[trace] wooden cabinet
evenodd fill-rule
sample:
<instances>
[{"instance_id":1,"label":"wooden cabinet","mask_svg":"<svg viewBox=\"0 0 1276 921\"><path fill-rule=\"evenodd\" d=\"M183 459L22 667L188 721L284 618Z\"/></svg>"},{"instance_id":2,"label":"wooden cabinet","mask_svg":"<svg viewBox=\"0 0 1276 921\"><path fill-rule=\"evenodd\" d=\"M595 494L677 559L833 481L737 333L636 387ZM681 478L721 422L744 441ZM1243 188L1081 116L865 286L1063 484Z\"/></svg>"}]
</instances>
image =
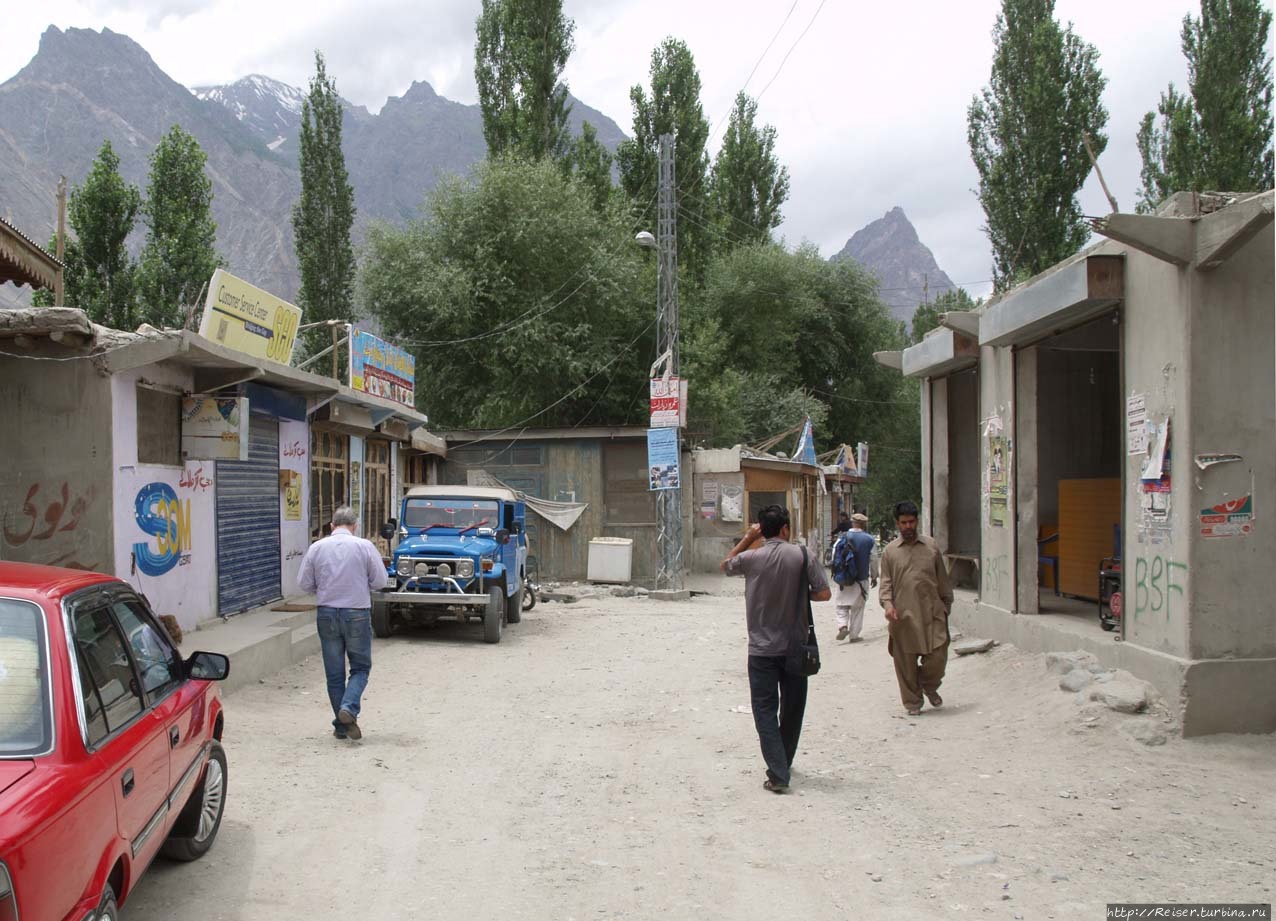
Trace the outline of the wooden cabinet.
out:
<instances>
[{"instance_id":1,"label":"wooden cabinet","mask_svg":"<svg viewBox=\"0 0 1276 921\"><path fill-rule=\"evenodd\" d=\"M1102 559L1113 555L1115 535L1121 520L1121 480L1117 478L1061 479L1058 484L1059 537L1058 544L1060 592L1091 600L1097 598L1099 566Z\"/></svg>"}]
</instances>

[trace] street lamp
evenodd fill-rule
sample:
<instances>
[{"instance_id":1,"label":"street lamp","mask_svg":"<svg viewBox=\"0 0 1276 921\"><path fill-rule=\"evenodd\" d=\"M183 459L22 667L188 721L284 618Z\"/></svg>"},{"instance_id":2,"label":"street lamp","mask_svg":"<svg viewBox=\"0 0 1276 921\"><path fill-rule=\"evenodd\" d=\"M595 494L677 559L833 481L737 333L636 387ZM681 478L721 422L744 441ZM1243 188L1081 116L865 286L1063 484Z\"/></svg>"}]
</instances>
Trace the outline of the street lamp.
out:
<instances>
[{"instance_id":1,"label":"street lamp","mask_svg":"<svg viewBox=\"0 0 1276 921\"><path fill-rule=\"evenodd\" d=\"M647 231L641 231L635 235L635 240L639 246L646 248L653 249L657 248L656 240L653 234Z\"/></svg>"}]
</instances>

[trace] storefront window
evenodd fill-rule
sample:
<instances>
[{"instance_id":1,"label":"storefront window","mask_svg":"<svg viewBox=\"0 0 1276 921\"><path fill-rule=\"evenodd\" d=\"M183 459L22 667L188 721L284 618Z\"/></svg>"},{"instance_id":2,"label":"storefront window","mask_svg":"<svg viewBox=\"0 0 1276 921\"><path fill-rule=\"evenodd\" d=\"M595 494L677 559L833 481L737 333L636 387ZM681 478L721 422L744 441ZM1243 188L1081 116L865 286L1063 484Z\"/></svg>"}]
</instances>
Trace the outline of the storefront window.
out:
<instances>
[{"instance_id":1,"label":"storefront window","mask_svg":"<svg viewBox=\"0 0 1276 921\"><path fill-rule=\"evenodd\" d=\"M312 469L311 484L312 488L310 529L312 541L329 533L332 515L335 509L348 501L349 464L349 436L327 431L312 430L311 444Z\"/></svg>"}]
</instances>

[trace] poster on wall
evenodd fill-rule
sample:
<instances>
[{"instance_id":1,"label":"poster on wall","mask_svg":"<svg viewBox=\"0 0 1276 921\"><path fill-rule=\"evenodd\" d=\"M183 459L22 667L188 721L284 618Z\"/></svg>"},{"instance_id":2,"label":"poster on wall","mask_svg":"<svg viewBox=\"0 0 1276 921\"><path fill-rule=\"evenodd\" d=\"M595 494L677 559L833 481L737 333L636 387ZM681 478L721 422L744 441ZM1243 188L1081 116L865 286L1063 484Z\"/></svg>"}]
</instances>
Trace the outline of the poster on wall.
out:
<instances>
[{"instance_id":1,"label":"poster on wall","mask_svg":"<svg viewBox=\"0 0 1276 921\"><path fill-rule=\"evenodd\" d=\"M649 490L654 491L680 488L680 476L678 446L678 428L652 428L647 430L649 479Z\"/></svg>"},{"instance_id":2,"label":"poster on wall","mask_svg":"<svg viewBox=\"0 0 1276 921\"><path fill-rule=\"evenodd\" d=\"M211 279L200 328L200 335L229 348L260 359L270 360L286 365L290 363L302 312L300 308L218 268Z\"/></svg>"},{"instance_id":3,"label":"poster on wall","mask_svg":"<svg viewBox=\"0 0 1276 921\"><path fill-rule=\"evenodd\" d=\"M1149 443L1150 451L1142 471L1140 496L1143 526L1145 530L1149 528L1168 528L1171 515L1171 468L1170 421L1168 417L1162 424L1149 423L1146 427L1151 439Z\"/></svg>"},{"instance_id":4,"label":"poster on wall","mask_svg":"<svg viewBox=\"0 0 1276 921\"><path fill-rule=\"evenodd\" d=\"M1009 446L1008 441L1004 436L997 435L988 437L988 461L987 474L989 505L989 523L996 527L1005 527L1008 515L1008 480Z\"/></svg>"},{"instance_id":5,"label":"poster on wall","mask_svg":"<svg viewBox=\"0 0 1276 921\"><path fill-rule=\"evenodd\" d=\"M415 356L365 331L355 330L351 332L349 381L352 389L414 407Z\"/></svg>"},{"instance_id":6,"label":"poster on wall","mask_svg":"<svg viewBox=\"0 0 1276 921\"><path fill-rule=\"evenodd\" d=\"M731 485L722 485L720 495L720 512L721 520L725 522L739 522L743 520L744 491L741 486Z\"/></svg>"},{"instance_id":7,"label":"poster on wall","mask_svg":"<svg viewBox=\"0 0 1276 921\"><path fill-rule=\"evenodd\" d=\"M1201 510L1199 515L1200 535L1204 538L1222 538L1251 535L1254 526L1253 499L1252 494L1237 499L1227 500Z\"/></svg>"},{"instance_id":8,"label":"poster on wall","mask_svg":"<svg viewBox=\"0 0 1276 921\"><path fill-rule=\"evenodd\" d=\"M249 444L248 434L249 416L248 398L222 398L205 395L193 395L182 399L181 448L184 459L247 461Z\"/></svg>"},{"instance_id":9,"label":"poster on wall","mask_svg":"<svg viewBox=\"0 0 1276 921\"><path fill-rule=\"evenodd\" d=\"M285 520L294 521L301 521L302 504L300 478L289 481L285 487L284 494Z\"/></svg>"},{"instance_id":10,"label":"poster on wall","mask_svg":"<svg viewBox=\"0 0 1276 921\"><path fill-rule=\"evenodd\" d=\"M1127 426L1127 452L1129 456L1141 456L1145 454L1147 449L1146 414L1146 399L1144 394L1132 394L1127 400L1126 422Z\"/></svg>"}]
</instances>

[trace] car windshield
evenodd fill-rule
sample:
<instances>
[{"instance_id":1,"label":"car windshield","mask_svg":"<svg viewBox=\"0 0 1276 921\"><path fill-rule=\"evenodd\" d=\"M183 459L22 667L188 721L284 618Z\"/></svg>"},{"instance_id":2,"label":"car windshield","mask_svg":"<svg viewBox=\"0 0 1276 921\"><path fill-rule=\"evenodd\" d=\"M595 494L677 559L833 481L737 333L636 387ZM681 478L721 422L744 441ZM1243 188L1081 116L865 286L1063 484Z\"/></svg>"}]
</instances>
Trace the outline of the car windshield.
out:
<instances>
[{"instance_id":1,"label":"car windshield","mask_svg":"<svg viewBox=\"0 0 1276 921\"><path fill-rule=\"evenodd\" d=\"M47 660L42 611L31 602L0 598L0 757L24 757L41 753L49 748L52 731L48 689L49 683L49 664Z\"/></svg>"},{"instance_id":2,"label":"car windshield","mask_svg":"<svg viewBox=\"0 0 1276 921\"><path fill-rule=\"evenodd\" d=\"M499 526L499 502L445 497L409 498L405 511L403 525L409 529L436 528L460 529L486 527L495 528Z\"/></svg>"}]
</instances>

